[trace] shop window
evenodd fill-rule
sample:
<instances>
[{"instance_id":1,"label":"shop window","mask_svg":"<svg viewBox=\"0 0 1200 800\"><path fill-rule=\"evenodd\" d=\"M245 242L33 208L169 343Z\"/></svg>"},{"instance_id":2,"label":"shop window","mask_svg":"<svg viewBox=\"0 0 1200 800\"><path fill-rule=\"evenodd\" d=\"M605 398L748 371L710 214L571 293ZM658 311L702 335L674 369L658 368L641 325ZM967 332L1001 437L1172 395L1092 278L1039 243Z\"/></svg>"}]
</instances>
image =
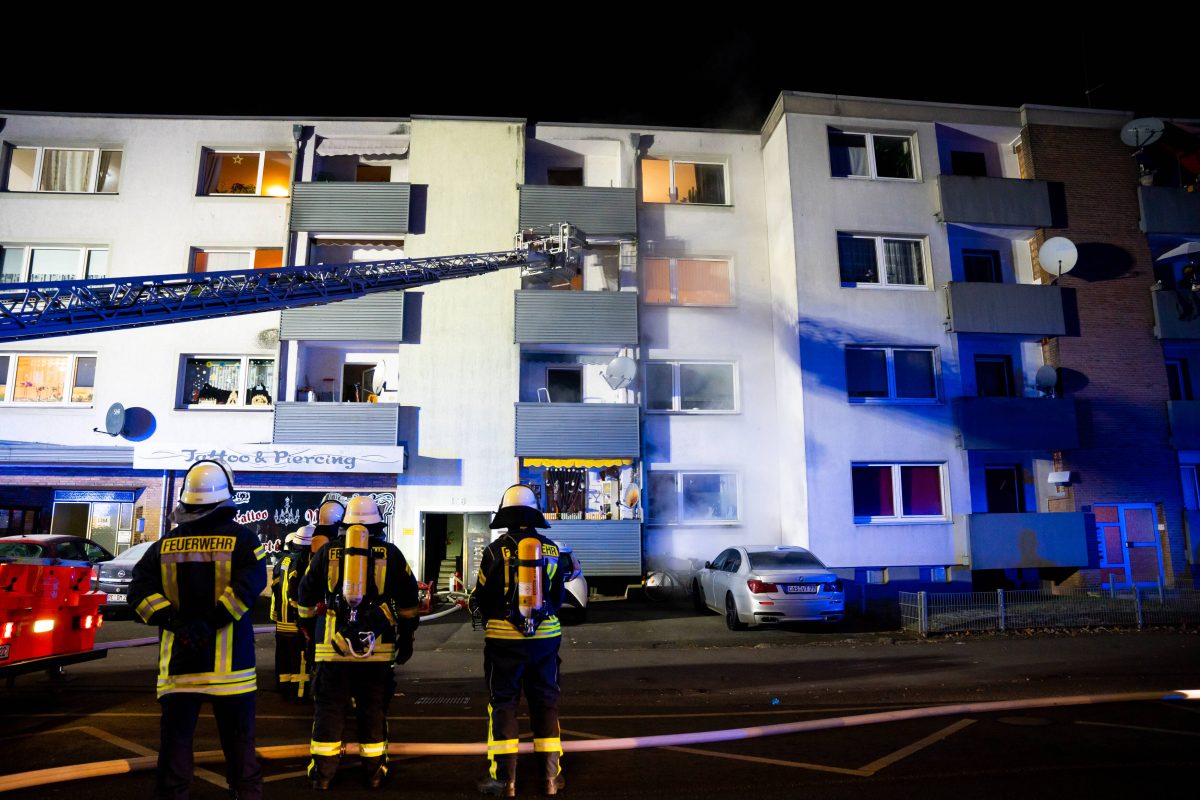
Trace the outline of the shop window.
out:
<instances>
[{"instance_id":1,"label":"shop window","mask_svg":"<svg viewBox=\"0 0 1200 800\"><path fill-rule=\"evenodd\" d=\"M739 518L738 475L732 472L698 471L672 471L654 470L649 473L649 513L651 522L662 524L735 523Z\"/></svg>"},{"instance_id":2,"label":"shop window","mask_svg":"<svg viewBox=\"0 0 1200 800\"><path fill-rule=\"evenodd\" d=\"M846 347L845 352L848 396L851 402L887 401L894 402L936 402L938 398L936 348L858 347Z\"/></svg>"},{"instance_id":3,"label":"shop window","mask_svg":"<svg viewBox=\"0 0 1200 800\"><path fill-rule=\"evenodd\" d=\"M839 232L837 236L840 275L843 286L854 287L868 285L895 287L926 287L927 283L924 262L924 248L922 239L855 234Z\"/></svg>"},{"instance_id":4,"label":"shop window","mask_svg":"<svg viewBox=\"0 0 1200 800\"><path fill-rule=\"evenodd\" d=\"M218 150L205 148L201 161L201 173L199 183L199 194L210 196L257 196L286 197L290 195L291 172L291 154L287 151L257 150Z\"/></svg>"},{"instance_id":5,"label":"shop window","mask_svg":"<svg viewBox=\"0 0 1200 800\"><path fill-rule=\"evenodd\" d=\"M80 148L60 148L33 146L16 146L9 149L6 187L9 192L92 193L113 194L118 192L123 154L120 149Z\"/></svg>"},{"instance_id":6,"label":"shop window","mask_svg":"<svg viewBox=\"0 0 1200 800\"><path fill-rule=\"evenodd\" d=\"M720 163L698 162L670 159L647 159L641 161L643 202L702 205L728 205L725 164Z\"/></svg>"},{"instance_id":7,"label":"shop window","mask_svg":"<svg viewBox=\"0 0 1200 800\"><path fill-rule=\"evenodd\" d=\"M59 354L8 354L0 356L0 402L39 404L88 404L92 402L95 383L96 357L91 355Z\"/></svg>"},{"instance_id":8,"label":"shop window","mask_svg":"<svg viewBox=\"0 0 1200 800\"><path fill-rule=\"evenodd\" d=\"M943 466L938 464L853 464L852 469L854 520L860 523L899 521L942 521L946 520L943 482Z\"/></svg>"},{"instance_id":9,"label":"shop window","mask_svg":"<svg viewBox=\"0 0 1200 800\"><path fill-rule=\"evenodd\" d=\"M275 359L247 356L212 356L208 357L184 357L184 377L181 395L181 406L185 408L208 407L238 408L253 407L270 407L273 403L273 388L275 381Z\"/></svg>"},{"instance_id":10,"label":"shop window","mask_svg":"<svg viewBox=\"0 0 1200 800\"><path fill-rule=\"evenodd\" d=\"M661 412L702 413L706 412L719 413L734 412L738 411L736 368L735 363L721 362L648 362L646 374L646 396L647 410Z\"/></svg>"},{"instance_id":11,"label":"shop window","mask_svg":"<svg viewBox=\"0 0 1200 800\"><path fill-rule=\"evenodd\" d=\"M645 282L644 303L651 304L689 306L733 306L732 273L730 260L724 259L712 259L690 258L685 259L659 258L646 258L643 263Z\"/></svg>"},{"instance_id":12,"label":"shop window","mask_svg":"<svg viewBox=\"0 0 1200 800\"><path fill-rule=\"evenodd\" d=\"M206 248L192 248L191 272L198 273L232 270L266 269L283 267L283 248L248 248L244 249Z\"/></svg>"},{"instance_id":13,"label":"shop window","mask_svg":"<svg viewBox=\"0 0 1200 800\"><path fill-rule=\"evenodd\" d=\"M828 128L828 140L832 177L915 180L916 174L914 151L914 137L910 135L891 135L846 131L834 128Z\"/></svg>"},{"instance_id":14,"label":"shop window","mask_svg":"<svg viewBox=\"0 0 1200 800\"><path fill-rule=\"evenodd\" d=\"M108 248L75 247L47 245L27 246L0 246L0 284L7 283L30 282L40 283L107 276Z\"/></svg>"}]
</instances>

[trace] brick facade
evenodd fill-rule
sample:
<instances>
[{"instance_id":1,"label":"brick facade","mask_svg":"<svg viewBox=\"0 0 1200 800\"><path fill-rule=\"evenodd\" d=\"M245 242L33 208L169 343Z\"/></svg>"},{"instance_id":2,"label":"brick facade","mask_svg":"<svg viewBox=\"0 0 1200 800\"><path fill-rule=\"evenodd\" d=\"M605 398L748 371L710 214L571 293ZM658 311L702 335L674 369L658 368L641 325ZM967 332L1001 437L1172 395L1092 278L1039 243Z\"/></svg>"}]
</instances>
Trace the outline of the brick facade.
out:
<instances>
[{"instance_id":1,"label":"brick facade","mask_svg":"<svg viewBox=\"0 0 1200 800\"><path fill-rule=\"evenodd\" d=\"M161 535L163 520L162 512L163 480L162 473L130 470L115 470L104 472L80 468L76 470L66 469L31 469L25 472L13 470L0 475L0 503L41 506L42 510L39 533L50 533L53 499L53 492L57 490L135 491L134 519L145 518L145 528L143 534L133 533L134 541L157 539Z\"/></svg>"}]
</instances>

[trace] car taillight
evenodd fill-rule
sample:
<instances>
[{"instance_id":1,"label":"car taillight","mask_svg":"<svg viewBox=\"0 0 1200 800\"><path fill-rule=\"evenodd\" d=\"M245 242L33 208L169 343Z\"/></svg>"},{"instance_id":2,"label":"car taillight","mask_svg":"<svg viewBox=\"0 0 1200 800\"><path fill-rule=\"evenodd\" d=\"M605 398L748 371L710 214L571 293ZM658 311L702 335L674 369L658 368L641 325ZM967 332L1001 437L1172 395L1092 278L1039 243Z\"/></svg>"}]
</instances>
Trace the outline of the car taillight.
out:
<instances>
[{"instance_id":1,"label":"car taillight","mask_svg":"<svg viewBox=\"0 0 1200 800\"><path fill-rule=\"evenodd\" d=\"M757 594L768 593L774 593L779 591L777 584L764 582L756 579L747 580L747 585L751 593Z\"/></svg>"},{"instance_id":2,"label":"car taillight","mask_svg":"<svg viewBox=\"0 0 1200 800\"><path fill-rule=\"evenodd\" d=\"M843 585L841 580L831 582L822 584L822 591L828 592L839 593L843 593Z\"/></svg>"}]
</instances>

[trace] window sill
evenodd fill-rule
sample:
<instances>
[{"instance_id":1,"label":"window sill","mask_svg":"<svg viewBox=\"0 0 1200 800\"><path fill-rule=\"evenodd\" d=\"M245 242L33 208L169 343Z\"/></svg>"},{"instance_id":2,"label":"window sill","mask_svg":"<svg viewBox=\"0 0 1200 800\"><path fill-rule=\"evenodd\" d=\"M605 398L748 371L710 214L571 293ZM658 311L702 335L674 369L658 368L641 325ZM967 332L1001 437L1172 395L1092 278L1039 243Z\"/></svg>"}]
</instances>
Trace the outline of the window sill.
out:
<instances>
[{"instance_id":1,"label":"window sill","mask_svg":"<svg viewBox=\"0 0 1200 800\"><path fill-rule=\"evenodd\" d=\"M853 175L830 175L833 180L842 180L874 182L888 182L918 184L923 183L923 178L905 178Z\"/></svg>"},{"instance_id":2,"label":"window sill","mask_svg":"<svg viewBox=\"0 0 1200 800\"><path fill-rule=\"evenodd\" d=\"M189 412L198 411L212 411L224 413L241 412L261 413L275 411L274 406L266 406L252 407L215 405L211 406L205 405L190 405L188 406L178 407L173 410Z\"/></svg>"},{"instance_id":3,"label":"window sill","mask_svg":"<svg viewBox=\"0 0 1200 800\"><path fill-rule=\"evenodd\" d=\"M926 284L920 285L890 284L847 282L841 282L841 288L855 289L878 290L917 291L932 291L933 287Z\"/></svg>"},{"instance_id":4,"label":"window sill","mask_svg":"<svg viewBox=\"0 0 1200 800\"><path fill-rule=\"evenodd\" d=\"M853 524L860 527L871 526L898 526L921 525L945 525L952 524L952 520L948 518L937 518L915 517L913 518L903 518L895 519L891 518L874 520L859 518L855 518Z\"/></svg>"},{"instance_id":5,"label":"window sill","mask_svg":"<svg viewBox=\"0 0 1200 800\"><path fill-rule=\"evenodd\" d=\"M645 409L646 414L660 415L693 416L720 416L737 415L741 413L740 409L728 410L659 410Z\"/></svg>"},{"instance_id":6,"label":"window sill","mask_svg":"<svg viewBox=\"0 0 1200 800\"><path fill-rule=\"evenodd\" d=\"M196 198L227 199L233 198L244 199L275 200L291 200L291 195L283 196L264 195L254 194L242 194L197 194Z\"/></svg>"},{"instance_id":7,"label":"window sill","mask_svg":"<svg viewBox=\"0 0 1200 800\"><path fill-rule=\"evenodd\" d=\"M114 197L119 196L119 192L78 192L64 191L42 190L19 190L5 189L3 194L24 195L57 196L81 196Z\"/></svg>"},{"instance_id":8,"label":"window sill","mask_svg":"<svg viewBox=\"0 0 1200 800\"><path fill-rule=\"evenodd\" d=\"M32 409L81 410L79 411L89 410L93 408L93 404L89 403L44 403L9 401L0 401L0 409L9 410L25 408Z\"/></svg>"},{"instance_id":9,"label":"window sill","mask_svg":"<svg viewBox=\"0 0 1200 800\"><path fill-rule=\"evenodd\" d=\"M738 520L732 521L706 521L684 522L663 522L647 521L643 524L648 527L659 527L682 528L694 527L715 528L742 527L744 522Z\"/></svg>"},{"instance_id":10,"label":"window sill","mask_svg":"<svg viewBox=\"0 0 1200 800\"><path fill-rule=\"evenodd\" d=\"M915 398L862 398L848 397L848 404L855 405L891 405L914 406L940 406L944 404L940 398L931 398L927 399Z\"/></svg>"},{"instance_id":11,"label":"window sill","mask_svg":"<svg viewBox=\"0 0 1200 800\"><path fill-rule=\"evenodd\" d=\"M644 301L643 305L653 308L693 308L716 309L730 309L737 308L737 303L714 304L668 303L657 303Z\"/></svg>"},{"instance_id":12,"label":"window sill","mask_svg":"<svg viewBox=\"0 0 1200 800\"><path fill-rule=\"evenodd\" d=\"M641 205L646 206L685 207L708 208L712 209L721 208L726 208L731 209L735 206L731 203L722 204L670 202L664 202L642 201Z\"/></svg>"}]
</instances>

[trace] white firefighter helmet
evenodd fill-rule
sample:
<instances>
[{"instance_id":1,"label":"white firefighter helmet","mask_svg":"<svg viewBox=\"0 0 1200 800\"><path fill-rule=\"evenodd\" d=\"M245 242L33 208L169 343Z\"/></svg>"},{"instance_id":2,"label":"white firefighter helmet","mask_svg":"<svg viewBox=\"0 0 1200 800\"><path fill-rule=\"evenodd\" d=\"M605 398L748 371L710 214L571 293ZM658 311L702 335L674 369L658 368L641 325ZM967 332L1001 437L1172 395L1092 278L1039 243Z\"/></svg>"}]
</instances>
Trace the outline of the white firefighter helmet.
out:
<instances>
[{"instance_id":1,"label":"white firefighter helmet","mask_svg":"<svg viewBox=\"0 0 1200 800\"><path fill-rule=\"evenodd\" d=\"M532 488L523 484L516 484L506 488L497 511L489 527L493 529L508 528L526 528L531 527L550 528L539 508L537 497Z\"/></svg>"},{"instance_id":2,"label":"white firefighter helmet","mask_svg":"<svg viewBox=\"0 0 1200 800\"><path fill-rule=\"evenodd\" d=\"M345 514L346 508L340 503L333 500L327 500L319 507L317 525L335 525L341 522Z\"/></svg>"},{"instance_id":3,"label":"white firefighter helmet","mask_svg":"<svg viewBox=\"0 0 1200 800\"><path fill-rule=\"evenodd\" d=\"M201 460L192 465L185 475L179 502L191 505L210 505L231 499L233 479L231 472L224 464L213 460Z\"/></svg>"},{"instance_id":4,"label":"white firefighter helmet","mask_svg":"<svg viewBox=\"0 0 1200 800\"><path fill-rule=\"evenodd\" d=\"M381 523L382 519L375 501L370 495L358 495L350 499L347 505L345 514L341 521L343 526L358 524L364 525Z\"/></svg>"},{"instance_id":5,"label":"white firefighter helmet","mask_svg":"<svg viewBox=\"0 0 1200 800\"><path fill-rule=\"evenodd\" d=\"M310 548L312 541L314 529L313 525L306 525L289 534L285 538L285 545L290 546L298 547L306 549Z\"/></svg>"}]
</instances>

